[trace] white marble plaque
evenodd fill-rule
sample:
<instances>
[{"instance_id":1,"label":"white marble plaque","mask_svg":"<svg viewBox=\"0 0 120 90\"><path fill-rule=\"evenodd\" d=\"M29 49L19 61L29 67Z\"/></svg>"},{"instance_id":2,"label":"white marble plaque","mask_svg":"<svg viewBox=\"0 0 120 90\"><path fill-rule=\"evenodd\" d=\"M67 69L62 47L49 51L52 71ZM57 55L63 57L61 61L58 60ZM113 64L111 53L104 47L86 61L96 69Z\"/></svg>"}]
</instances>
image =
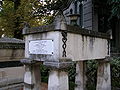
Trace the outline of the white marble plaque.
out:
<instances>
[{"instance_id":1,"label":"white marble plaque","mask_svg":"<svg viewBox=\"0 0 120 90\"><path fill-rule=\"evenodd\" d=\"M48 55L46 54L52 55L53 53L53 47L54 49L53 44L53 40L31 40L29 43L29 54L44 54Z\"/></svg>"}]
</instances>

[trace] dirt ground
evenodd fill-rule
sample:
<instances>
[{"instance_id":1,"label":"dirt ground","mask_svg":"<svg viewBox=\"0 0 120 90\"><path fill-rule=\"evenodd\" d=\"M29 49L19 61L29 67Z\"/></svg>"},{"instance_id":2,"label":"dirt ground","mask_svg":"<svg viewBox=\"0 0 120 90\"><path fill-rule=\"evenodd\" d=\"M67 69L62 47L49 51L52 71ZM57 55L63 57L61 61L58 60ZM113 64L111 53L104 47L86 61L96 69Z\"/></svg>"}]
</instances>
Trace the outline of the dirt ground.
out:
<instances>
[{"instance_id":1,"label":"dirt ground","mask_svg":"<svg viewBox=\"0 0 120 90\"><path fill-rule=\"evenodd\" d=\"M48 84L47 83L43 83L41 84L42 88L41 90L48 90Z\"/></svg>"},{"instance_id":2,"label":"dirt ground","mask_svg":"<svg viewBox=\"0 0 120 90\"><path fill-rule=\"evenodd\" d=\"M48 90L48 84L46 83L41 83L41 89L39 90ZM23 88L19 89L22 90L23 90Z\"/></svg>"}]
</instances>

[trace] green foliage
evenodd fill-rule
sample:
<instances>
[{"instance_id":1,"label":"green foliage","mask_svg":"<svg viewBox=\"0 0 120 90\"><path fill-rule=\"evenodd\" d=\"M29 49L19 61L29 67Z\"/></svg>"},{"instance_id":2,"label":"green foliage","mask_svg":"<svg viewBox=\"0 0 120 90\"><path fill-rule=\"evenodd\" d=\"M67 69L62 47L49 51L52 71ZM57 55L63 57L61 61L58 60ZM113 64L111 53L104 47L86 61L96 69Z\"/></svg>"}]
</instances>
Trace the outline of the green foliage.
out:
<instances>
[{"instance_id":1,"label":"green foliage","mask_svg":"<svg viewBox=\"0 0 120 90\"><path fill-rule=\"evenodd\" d=\"M86 74L87 72L86 76L87 74L87 80L88 78L87 82L87 86L88 90L96 90L96 86L97 76L97 69L98 65L97 61L93 61L95 60L91 61L88 61L87 64L87 70ZM111 67L111 77L112 87L115 87L120 88L120 81L119 83L120 77L120 58L112 58L111 63L110 61Z\"/></svg>"},{"instance_id":2,"label":"green foliage","mask_svg":"<svg viewBox=\"0 0 120 90\"><path fill-rule=\"evenodd\" d=\"M47 67L42 64L41 63L40 70L41 74L42 78L41 76L41 81L47 83L48 82L49 70Z\"/></svg>"},{"instance_id":3,"label":"green foliage","mask_svg":"<svg viewBox=\"0 0 120 90\"><path fill-rule=\"evenodd\" d=\"M20 2L19 6L15 7L16 6L16 2L15 4L14 0L4 0L2 6L2 10L0 12L0 37L3 34L8 37L11 37L22 38L21 34L24 24L22 23L26 22L29 23L31 27L38 26L46 24L50 24L52 21L53 17L51 13L50 14L51 10L46 10L45 5L42 1L44 0L40 0L39 4L37 1L39 0L20 0ZM43 8L40 8L41 7Z\"/></svg>"},{"instance_id":4,"label":"green foliage","mask_svg":"<svg viewBox=\"0 0 120 90\"><path fill-rule=\"evenodd\" d=\"M86 66L87 64L87 69L86 73L87 79L87 86L85 86L89 89L87 90L96 90L96 84L97 78L97 74L98 62L94 60L90 60L92 61L87 61Z\"/></svg>"},{"instance_id":5,"label":"green foliage","mask_svg":"<svg viewBox=\"0 0 120 90\"><path fill-rule=\"evenodd\" d=\"M111 62L111 72L112 82L112 86L115 87L119 87L120 89L120 80L119 82L120 78L120 58L113 58Z\"/></svg>"},{"instance_id":6,"label":"green foliage","mask_svg":"<svg viewBox=\"0 0 120 90\"><path fill-rule=\"evenodd\" d=\"M111 13L111 17L114 16L116 16L119 20L120 18L120 0L108 0L108 4L110 5L112 10L111 11L112 15Z\"/></svg>"},{"instance_id":7,"label":"green foliage","mask_svg":"<svg viewBox=\"0 0 120 90\"><path fill-rule=\"evenodd\" d=\"M68 68L69 83L70 89L70 90L74 90L75 85L76 86L75 82L76 70L76 63L73 63L73 65L70 65L72 66Z\"/></svg>"},{"instance_id":8,"label":"green foliage","mask_svg":"<svg viewBox=\"0 0 120 90\"><path fill-rule=\"evenodd\" d=\"M4 1L4 3L2 7L3 9L0 13L0 30L3 35L3 33L7 35L8 35L8 32L10 37L13 35L13 29L15 26L14 21L16 21L14 13L15 13L13 6L13 2L9 1L10 2Z\"/></svg>"},{"instance_id":9,"label":"green foliage","mask_svg":"<svg viewBox=\"0 0 120 90\"><path fill-rule=\"evenodd\" d=\"M69 5L72 0L17 0L4 0L4 3L2 5L2 11L0 11L0 37L3 34L10 37L14 37L20 34L21 34L23 27L23 23L25 22L29 23L31 27L38 26L51 23L53 20L55 13L57 10L61 10L65 9ZM112 13L111 17L114 16L118 16L116 17L120 18L120 0L108 0L108 3L112 8L111 14ZM19 38L19 37L20 36L16 37ZM16 1L18 2L15 2Z\"/></svg>"}]
</instances>

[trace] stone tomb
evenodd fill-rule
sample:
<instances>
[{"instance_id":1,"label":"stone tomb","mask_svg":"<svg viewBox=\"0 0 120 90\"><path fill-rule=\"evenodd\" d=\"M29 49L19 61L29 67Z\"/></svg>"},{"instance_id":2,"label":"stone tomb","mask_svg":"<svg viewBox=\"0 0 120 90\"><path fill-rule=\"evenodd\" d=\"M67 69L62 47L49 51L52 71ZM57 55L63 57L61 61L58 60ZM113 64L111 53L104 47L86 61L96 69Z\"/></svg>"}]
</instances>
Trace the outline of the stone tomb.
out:
<instances>
[{"instance_id":1,"label":"stone tomb","mask_svg":"<svg viewBox=\"0 0 120 90\"><path fill-rule=\"evenodd\" d=\"M99 75L100 72L98 70L98 77L97 90L110 90L110 68L108 63L108 59L105 58L110 56L110 46L109 44L110 36L106 34L95 32L91 30L88 30L80 28L76 26L67 25L62 15L58 15L56 18L54 23L50 25L45 26L28 28L24 28L23 33L25 37L25 57L26 59L22 61L28 68L25 75L28 75L30 80L28 82L28 77L25 77L25 90L29 90L27 88L34 90L38 90L40 87L38 83L40 83L40 74L38 74L38 63L42 62L51 69L49 76L48 86L48 90L69 90L68 85L68 73L63 70L73 64L71 63L75 61L77 62L76 69L76 74L77 72L76 78L76 82L77 86L74 90L85 90L85 77L84 70L85 70L84 66L84 61L86 60L90 60L97 59L102 62L104 66L100 66L104 69L104 68L109 72L106 72L108 76L107 79L108 80L104 79L104 75ZM108 66L104 65L103 61L108 64ZM34 86L32 87L28 87L29 85ZM99 82L101 82L105 85L100 85L102 84ZM34 66L36 67L30 67L32 66L30 65ZM34 69L29 69L32 68ZM35 71L30 71L33 70Z\"/></svg>"},{"instance_id":2,"label":"stone tomb","mask_svg":"<svg viewBox=\"0 0 120 90\"><path fill-rule=\"evenodd\" d=\"M53 61L58 61L63 58L63 53L64 49L66 53L66 58L68 58L72 60L72 61L76 61L96 59L101 59L105 58L105 57L110 55L109 50L109 36L108 36L104 34L95 32L88 30L81 29L77 27L67 25L66 28L66 30L55 29L55 26L51 25L47 26L38 27L37 29L33 28L31 28L25 33L26 47L26 51L25 55L28 59L30 55L31 56L35 59L39 61L48 61L46 60ZM63 35L64 35L65 32L67 34L65 38L67 39L65 43L62 40L64 39ZM65 50L63 47L65 44ZM38 29L38 33L35 32L37 32L36 30Z\"/></svg>"},{"instance_id":3,"label":"stone tomb","mask_svg":"<svg viewBox=\"0 0 120 90\"><path fill-rule=\"evenodd\" d=\"M2 37L4 38L0 38L0 62L11 61L20 61L20 59L24 58L24 50L25 44L24 46L25 42L23 40L15 39L16 38L12 38Z\"/></svg>"},{"instance_id":4,"label":"stone tomb","mask_svg":"<svg viewBox=\"0 0 120 90\"><path fill-rule=\"evenodd\" d=\"M24 58L24 52L25 42L22 40L14 38L3 37L1 38L0 39L0 90L17 90L23 87L23 78L25 69L21 63L20 64L20 60Z\"/></svg>"}]
</instances>

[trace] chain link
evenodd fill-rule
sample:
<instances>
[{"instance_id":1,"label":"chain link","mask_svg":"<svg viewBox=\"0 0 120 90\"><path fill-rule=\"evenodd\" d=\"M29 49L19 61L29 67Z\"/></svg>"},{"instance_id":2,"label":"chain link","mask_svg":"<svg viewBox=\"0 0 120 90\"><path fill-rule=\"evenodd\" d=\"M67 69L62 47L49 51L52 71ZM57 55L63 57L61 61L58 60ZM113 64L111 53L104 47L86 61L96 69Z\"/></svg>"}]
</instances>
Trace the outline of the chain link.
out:
<instances>
[{"instance_id":1,"label":"chain link","mask_svg":"<svg viewBox=\"0 0 120 90\"><path fill-rule=\"evenodd\" d=\"M107 45L108 43L108 56L110 53L110 41L109 39Z\"/></svg>"},{"instance_id":2,"label":"chain link","mask_svg":"<svg viewBox=\"0 0 120 90\"><path fill-rule=\"evenodd\" d=\"M63 37L62 39L63 43L62 47L63 49L63 53L62 57L67 57L66 54L66 50L67 44L66 46L67 38L67 32L64 31L61 33Z\"/></svg>"}]
</instances>

